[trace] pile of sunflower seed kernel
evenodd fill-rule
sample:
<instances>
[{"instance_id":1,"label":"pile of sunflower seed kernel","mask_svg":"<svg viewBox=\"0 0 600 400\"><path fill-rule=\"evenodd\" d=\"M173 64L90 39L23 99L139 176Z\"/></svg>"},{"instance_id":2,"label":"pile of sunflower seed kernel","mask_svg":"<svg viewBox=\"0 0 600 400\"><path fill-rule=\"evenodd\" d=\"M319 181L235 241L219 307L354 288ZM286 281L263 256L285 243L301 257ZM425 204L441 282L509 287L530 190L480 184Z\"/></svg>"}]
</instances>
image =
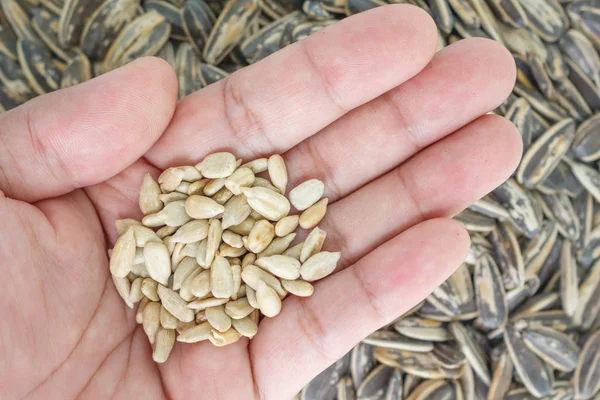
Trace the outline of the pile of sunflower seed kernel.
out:
<instances>
[{"instance_id":1,"label":"pile of sunflower seed kernel","mask_svg":"<svg viewBox=\"0 0 600 400\"><path fill-rule=\"evenodd\" d=\"M289 191L289 199L285 197L288 181L287 167L280 154L243 163L231 153L222 152L208 155L198 165L167 168L155 181L149 173L145 176L141 185L139 200L140 209L145 216L141 221L129 219L116 221L119 237L110 253L110 270L116 289L128 306L140 301L135 320L142 325L153 347L153 359L161 364L167 359L176 341L190 343L208 340L216 346L230 345L243 337L253 338L256 334L261 316L272 318L280 313L283 299L289 294L305 297L314 294L312 283L333 273L341 253L321 251L327 234L317 226L326 214L328 199L323 197L324 184L315 178L305 181ZM297 227L311 231L303 242L294 244ZM291 205L302 213L290 216ZM264 172L270 179L256 176Z\"/></svg>"}]
</instances>

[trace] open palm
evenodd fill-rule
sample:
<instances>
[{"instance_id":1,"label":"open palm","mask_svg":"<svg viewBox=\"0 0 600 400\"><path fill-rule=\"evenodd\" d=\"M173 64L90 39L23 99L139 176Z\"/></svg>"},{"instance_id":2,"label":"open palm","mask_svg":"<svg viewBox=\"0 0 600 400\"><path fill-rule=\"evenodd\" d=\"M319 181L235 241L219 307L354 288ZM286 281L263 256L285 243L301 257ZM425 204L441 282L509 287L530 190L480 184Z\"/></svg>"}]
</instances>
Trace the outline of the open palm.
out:
<instances>
[{"instance_id":1,"label":"open palm","mask_svg":"<svg viewBox=\"0 0 600 400\"><path fill-rule=\"evenodd\" d=\"M0 398L67 399L71 398L286 399L372 331L389 322L419 302L461 263L469 246L468 234L459 224L447 219L506 179L518 163L521 139L513 126L498 116L484 114L498 106L511 90L515 73L511 56L496 43L482 39L463 40L435 54L437 31L431 19L416 7L393 5L372 10L342 21L176 103L176 79L170 67L160 59L146 58L76 87L37 98L0 117L0 268L3 279L0 307ZM246 338L226 348L215 348L209 343L177 344L166 364L155 365L144 331L135 324L134 312L122 303L109 277L106 251L116 241L115 218L140 217L136 197L143 174L175 165L193 164L215 150L230 150L245 160L274 153L284 154L290 173L290 188L310 176L325 181L330 212L321 227L329 232L327 247L343 253L337 273L317 284L313 298L287 298L280 316L262 322L258 335L250 343Z\"/></svg>"}]
</instances>

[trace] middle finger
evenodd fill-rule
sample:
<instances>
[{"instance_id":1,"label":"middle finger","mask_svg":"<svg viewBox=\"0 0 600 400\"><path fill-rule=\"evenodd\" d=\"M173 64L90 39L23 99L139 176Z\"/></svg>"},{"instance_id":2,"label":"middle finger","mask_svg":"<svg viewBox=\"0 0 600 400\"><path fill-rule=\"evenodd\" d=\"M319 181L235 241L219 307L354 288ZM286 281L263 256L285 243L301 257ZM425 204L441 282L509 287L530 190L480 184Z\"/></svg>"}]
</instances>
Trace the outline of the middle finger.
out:
<instances>
[{"instance_id":1,"label":"middle finger","mask_svg":"<svg viewBox=\"0 0 600 400\"><path fill-rule=\"evenodd\" d=\"M438 52L429 65L411 80L348 114L286 153L285 157L290 173L290 188L308 178L319 178L325 182L330 202L336 201L403 162L415 153L439 140L500 105L511 91L515 78L515 68L513 58L505 48L496 42L483 39L471 39L460 41Z\"/></svg>"},{"instance_id":2,"label":"middle finger","mask_svg":"<svg viewBox=\"0 0 600 400\"><path fill-rule=\"evenodd\" d=\"M441 217L446 218L451 217L495 188L508 178L517 166L521 154L522 140L514 125L505 119L495 115L487 115L469 124L453 134L428 147L403 164L331 205L328 210L327 217L320 226L329 234L324 248L342 252L341 269L355 262L378 245L410 227L428 219Z\"/></svg>"}]
</instances>

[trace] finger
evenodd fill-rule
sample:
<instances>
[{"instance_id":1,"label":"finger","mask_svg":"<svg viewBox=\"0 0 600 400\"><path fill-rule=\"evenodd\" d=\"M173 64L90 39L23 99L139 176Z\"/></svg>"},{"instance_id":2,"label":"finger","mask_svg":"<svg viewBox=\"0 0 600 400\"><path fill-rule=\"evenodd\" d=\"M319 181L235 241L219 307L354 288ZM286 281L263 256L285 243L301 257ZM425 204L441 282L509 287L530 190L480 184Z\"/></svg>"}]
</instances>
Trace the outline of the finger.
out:
<instances>
[{"instance_id":1,"label":"finger","mask_svg":"<svg viewBox=\"0 0 600 400\"><path fill-rule=\"evenodd\" d=\"M29 201L58 196L74 189L98 183L116 174L142 156L163 132L170 120L175 108L177 84L172 69L162 60L155 58L145 58L80 85L39 97L14 110L0 115L0 187L8 197Z\"/></svg>"},{"instance_id":2,"label":"finger","mask_svg":"<svg viewBox=\"0 0 600 400\"><path fill-rule=\"evenodd\" d=\"M141 325L132 328L133 333L129 336L110 352L108 356L97 368L91 379L79 393L75 393L73 397L88 399L106 398L117 399L133 399L140 398L140 392L145 400L160 400L169 398L162 384L162 378L152 358L151 351L147 336L144 332ZM94 340L96 345L103 340ZM117 295L117 301L123 302Z\"/></svg>"},{"instance_id":3,"label":"finger","mask_svg":"<svg viewBox=\"0 0 600 400\"><path fill-rule=\"evenodd\" d=\"M469 247L469 235L460 224L450 220L438 219L425 222L410 229L381 246L350 268L316 284L314 296L307 298L289 297L277 318L262 320L260 332L251 343L250 348L256 382L265 399L289 398L318 373L346 353L363 338L375 330L392 321L422 300L436 287L449 277L465 258Z\"/></svg>"},{"instance_id":4,"label":"finger","mask_svg":"<svg viewBox=\"0 0 600 400\"><path fill-rule=\"evenodd\" d=\"M216 347L208 341L190 344L177 342L166 363L159 366L162 380L170 399L256 399L254 384L247 347L248 342L247 338L242 338L235 344L223 347Z\"/></svg>"},{"instance_id":5,"label":"finger","mask_svg":"<svg viewBox=\"0 0 600 400\"><path fill-rule=\"evenodd\" d=\"M292 149L285 156L291 175L290 188L311 176L323 179L329 192L325 194L333 201L348 194L406 160L415 153L446 136L501 104L511 91L515 80L515 68L513 58L505 47L494 41L483 39L461 40L436 54L431 63L415 77L398 87L348 114Z\"/></svg>"},{"instance_id":6,"label":"finger","mask_svg":"<svg viewBox=\"0 0 600 400\"><path fill-rule=\"evenodd\" d=\"M224 148L235 148L237 155L244 158L285 151L326 126L350 110L384 93L415 75L429 62L435 51L437 37L435 25L428 15L416 7L404 5L388 5L343 20L311 36L192 95L180 102L174 120L167 133L148 154L148 160L158 167L195 162L200 155Z\"/></svg>"},{"instance_id":7,"label":"finger","mask_svg":"<svg viewBox=\"0 0 600 400\"><path fill-rule=\"evenodd\" d=\"M428 219L438 217L451 217L492 190L509 177L518 164L522 146L521 138L514 125L502 118L494 115L486 115L424 150L402 165L330 206L326 218L320 227L329 233L325 248L341 250L343 257L339 267L342 268L355 262L382 242L388 240L409 227Z\"/></svg>"}]
</instances>

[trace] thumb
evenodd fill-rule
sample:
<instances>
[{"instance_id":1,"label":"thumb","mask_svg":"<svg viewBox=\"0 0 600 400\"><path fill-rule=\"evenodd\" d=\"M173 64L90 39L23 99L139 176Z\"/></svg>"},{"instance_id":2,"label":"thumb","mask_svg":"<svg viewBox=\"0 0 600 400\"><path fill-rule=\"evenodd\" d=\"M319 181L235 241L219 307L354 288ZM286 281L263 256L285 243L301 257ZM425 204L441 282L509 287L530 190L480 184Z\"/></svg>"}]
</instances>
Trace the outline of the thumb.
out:
<instances>
[{"instance_id":1,"label":"thumb","mask_svg":"<svg viewBox=\"0 0 600 400\"><path fill-rule=\"evenodd\" d=\"M31 202L68 193L74 189L99 183L115 175L141 157L154 143L167 127L175 110L177 93L177 82L173 71L167 63L157 58L144 58L77 86L38 97L15 109L0 115L0 189L8 197Z\"/></svg>"}]
</instances>

